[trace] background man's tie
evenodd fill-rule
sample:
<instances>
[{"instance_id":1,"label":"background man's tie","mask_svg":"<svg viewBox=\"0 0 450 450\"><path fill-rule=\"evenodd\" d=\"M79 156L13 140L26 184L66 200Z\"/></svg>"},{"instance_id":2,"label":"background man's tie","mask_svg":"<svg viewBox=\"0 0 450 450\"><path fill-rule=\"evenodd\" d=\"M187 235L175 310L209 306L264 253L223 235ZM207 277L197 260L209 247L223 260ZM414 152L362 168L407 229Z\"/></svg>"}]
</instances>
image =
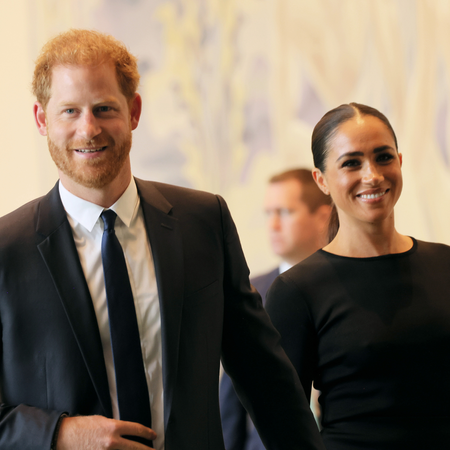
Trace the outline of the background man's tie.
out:
<instances>
[{"instance_id":1,"label":"background man's tie","mask_svg":"<svg viewBox=\"0 0 450 450\"><path fill-rule=\"evenodd\" d=\"M151 428L151 415L149 395L141 349L139 333L134 302L125 259L121 245L115 233L114 226L117 215L113 210L105 210L101 215L104 225L104 230L101 249L108 309L110 330L117 389L119 411L121 420L136 422ZM129 439L140 442L152 447L151 441L132 436L125 436Z\"/></svg>"}]
</instances>

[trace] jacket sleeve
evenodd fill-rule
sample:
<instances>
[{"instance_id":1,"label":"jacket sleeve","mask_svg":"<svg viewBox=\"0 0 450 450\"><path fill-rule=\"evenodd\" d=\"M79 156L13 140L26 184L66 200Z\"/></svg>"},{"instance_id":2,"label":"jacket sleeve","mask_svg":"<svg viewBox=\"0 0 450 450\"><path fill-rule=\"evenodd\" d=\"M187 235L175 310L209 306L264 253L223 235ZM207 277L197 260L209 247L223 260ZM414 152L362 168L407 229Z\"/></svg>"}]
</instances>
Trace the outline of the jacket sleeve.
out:
<instances>
[{"instance_id":1,"label":"jacket sleeve","mask_svg":"<svg viewBox=\"0 0 450 450\"><path fill-rule=\"evenodd\" d=\"M64 411L59 411L42 407L46 402L42 401L39 408L32 400L28 401L30 392L33 399L40 397L45 400L51 394L45 391L40 393L35 384L36 379L44 377L46 368L41 354L43 349L36 336L30 331L33 327L31 319L37 316L37 310L45 319L40 321L43 330L48 332L52 314L36 299L46 288L34 264L37 251L35 243L34 221L36 200L1 218L0 223L0 450L50 450L52 438L59 418ZM39 330L38 339L43 334ZM54 339L49 331L49 339ZM24 370L16 370L19 365ZM17 351L21 347L25 352ZM23 315L24 309L28 315ZM29 284L29 280L36 281ZM36 349L31 344L36 344ZM23 392L28 388L28 393Z\"/></svg>"},{"instance_id":2,"label":"jacket sleeve","mask_svg":"<svg viewBox=\"0 0 450 450\"><path fill-rule=\"evenodd\" d=\"M0 448L3 450L50 450L54 431L62 412L49 411L25 405L9 406L2 403L0 406Z\"/></svg>"},{"instance_id":3,"label":"jacket sleeve","mask_svg":"<svg viewBox=\"0 0 450 450\"><path fill-rule=\"evenodd\" d=\"M222 213L222 222L224 239L225 259L224 291L225 295L222 352L222 361L224 368L232 379L237 393L242 403L249 413L267 449L274 450L300 450L325 449L300 381L294 368L290 362L280 344L280 336L272 324L262 305L261 298L255 289L250 286L249 273L234 224L224 201L219 197Z\"/></svg>"}]
</instances>

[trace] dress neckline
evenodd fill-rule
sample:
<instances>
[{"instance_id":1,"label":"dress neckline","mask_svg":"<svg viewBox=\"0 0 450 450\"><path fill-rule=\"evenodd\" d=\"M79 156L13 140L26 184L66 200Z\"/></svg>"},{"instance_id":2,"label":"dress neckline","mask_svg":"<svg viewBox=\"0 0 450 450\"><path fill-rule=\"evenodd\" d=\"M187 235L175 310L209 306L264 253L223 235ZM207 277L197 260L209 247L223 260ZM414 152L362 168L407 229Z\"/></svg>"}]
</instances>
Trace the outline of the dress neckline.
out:
<instances>
[{"instance_id":1,"label":"dress neckline","mask_svg":"<svg viewBox=\"0 0 450 450\"><path fill-rule=\"evenodd\" d=\"M412 239L413 243L411 248L404 252L398 253L392 253L384 255L375 256L367 257L355 257L339 255L329 252L323 249L318 250L318 252L328 257L335 258L345 259L349 260L368 261L375 260L392 258L403 257L415 252L418 244L416 239L410 236L408 236Z\"/></svg>"}]
</instances>

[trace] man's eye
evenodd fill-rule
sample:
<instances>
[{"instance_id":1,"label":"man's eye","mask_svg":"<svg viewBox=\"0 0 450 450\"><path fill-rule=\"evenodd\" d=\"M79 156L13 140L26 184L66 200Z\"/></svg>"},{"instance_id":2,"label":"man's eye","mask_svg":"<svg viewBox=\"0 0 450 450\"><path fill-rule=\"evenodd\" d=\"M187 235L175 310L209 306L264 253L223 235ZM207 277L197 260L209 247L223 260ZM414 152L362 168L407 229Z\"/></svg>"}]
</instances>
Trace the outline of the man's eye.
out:
<instances>
[{"instance_id":1,"label":"man's eye","mask_svg":"<svg viewBox=\"0 0 450 450\"><path fill-rule=\"evenodd\" d=\"M293 211L287 208L283 208L281 209L280 209L279 213L281 217L284 217L289 216L292 212Z\"/></svg>"},{"instance_id":2,"label":"man's eye","mask_svg":"<svg viewBox=\"0 0 450 450\"><path fill-rule=\"evenodd\" d=\"M76 111L72 108L68 108L70 109L66 109L65 112L68 114L72 114Z\"/></svg>"},{"instance_id":3,"label":"man's eye","mask_svg":"<svg viewBox=\"0 0 450 450\"><path fill-rule=\"evenodd\" d=\"M112 109L108 106L102 106L98 108L98 111L101 112L107 112L111 110Z\"/></svg>"}]
</instances>

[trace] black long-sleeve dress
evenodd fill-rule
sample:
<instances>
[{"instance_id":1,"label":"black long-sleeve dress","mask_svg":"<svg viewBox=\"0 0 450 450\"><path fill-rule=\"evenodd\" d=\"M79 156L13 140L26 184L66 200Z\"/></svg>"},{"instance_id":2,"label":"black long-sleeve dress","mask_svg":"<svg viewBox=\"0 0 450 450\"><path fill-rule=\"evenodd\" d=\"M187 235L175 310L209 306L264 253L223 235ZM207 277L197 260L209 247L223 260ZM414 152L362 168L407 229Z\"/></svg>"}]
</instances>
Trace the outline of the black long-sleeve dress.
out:
<instances>
[{"instance_id":1,"label":"black long-sleeve dress","mask_svg":"<svg viewBox=\"0 0 450 450\"><path fill-rule=\"evenodd\" d=\"M312 380L321 394L323 437L327 450L403 450L450 449L450 247L442 244L428 243L414 240L413 247L405 253L365 258L342 257L321 250L278 277L269 291L266 306L273 322L281 334L283 346L300 376L305 392L309 392Z\"/></svg>"}]
</instances>

